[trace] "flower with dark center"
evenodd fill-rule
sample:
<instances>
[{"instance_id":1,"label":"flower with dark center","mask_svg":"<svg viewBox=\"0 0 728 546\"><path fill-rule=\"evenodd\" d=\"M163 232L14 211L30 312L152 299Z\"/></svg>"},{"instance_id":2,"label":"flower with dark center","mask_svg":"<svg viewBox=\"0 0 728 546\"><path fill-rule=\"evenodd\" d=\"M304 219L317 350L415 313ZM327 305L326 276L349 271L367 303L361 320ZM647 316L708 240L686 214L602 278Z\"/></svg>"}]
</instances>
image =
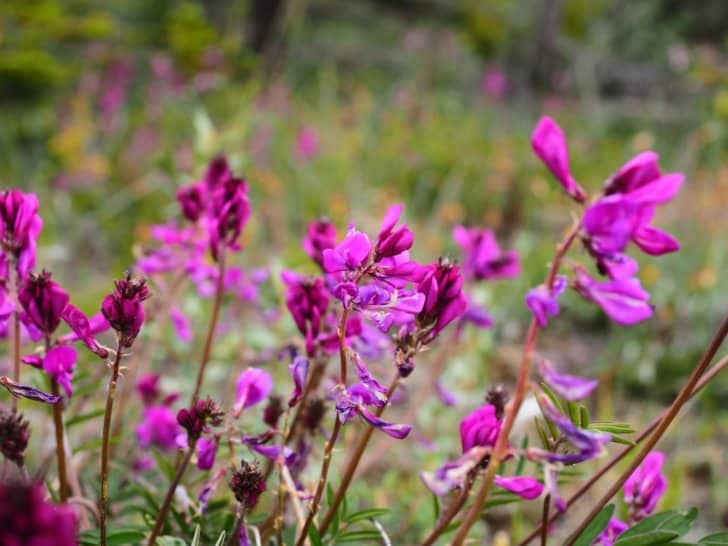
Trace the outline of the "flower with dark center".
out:
<instances>
[{"instance_id":1,"label":"flower with dark center","mask_svg":"<svg viewBox=\"0 0 728 546\"><path fill-rule=\"evenodd\" d=\"M246 510L250 510L257 504L260 494L265 491L266 487L264 476L259 470L257 464L241 460L241 467L234 469L229 485L235 497L243 506Z\"/></svg>"}]
</instances>

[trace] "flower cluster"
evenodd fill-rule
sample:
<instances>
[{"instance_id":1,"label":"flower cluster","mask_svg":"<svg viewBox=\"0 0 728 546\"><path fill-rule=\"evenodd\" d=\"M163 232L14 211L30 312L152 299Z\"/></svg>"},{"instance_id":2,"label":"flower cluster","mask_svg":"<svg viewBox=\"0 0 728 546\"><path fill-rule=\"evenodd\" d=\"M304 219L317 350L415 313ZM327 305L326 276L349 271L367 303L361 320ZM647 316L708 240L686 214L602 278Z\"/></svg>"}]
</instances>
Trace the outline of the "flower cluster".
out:
<instances>
[{"instance_id":1,"label":"flower cluster","mask_svg":"<svg viewBox=\"0 0 728 546\"><path fill-rule=\"evenodd\" d=\"M9 279L9 265L13 264L18 279L22 280L35 267L37 240L42 229L43 223L38 213L39 207L39 202L36 194L26 193L16 189L0 192L0 243L2 247L2 255L0 255L0 270L4 270L3 278Z\"/></svg>"},{"instance_id":2,"label":"flower cluster","mask_svg":"<svg viewBox=\"0 0 728 546\"><path fill-rule=\"evenodd\" d=\"M145 280L132 277L131 273L127 273L124 278L115 282L115 291L104 298L101 308L102 313L113 330L117 332L122 347L131 347L140 330L144 320L144 311L143 302L151 296Z\"/></svg>"}]
</instances>

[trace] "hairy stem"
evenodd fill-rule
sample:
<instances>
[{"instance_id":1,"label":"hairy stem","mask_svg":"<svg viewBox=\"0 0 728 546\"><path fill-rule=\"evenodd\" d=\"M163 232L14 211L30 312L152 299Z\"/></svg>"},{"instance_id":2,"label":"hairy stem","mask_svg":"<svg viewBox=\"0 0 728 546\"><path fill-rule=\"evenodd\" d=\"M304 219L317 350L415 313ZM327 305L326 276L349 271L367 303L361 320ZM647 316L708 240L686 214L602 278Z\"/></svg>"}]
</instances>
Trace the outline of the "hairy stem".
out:
<instances>
[{"instance_id":1,"label":"hairy stem","mask_svg":"<svg viewBox=\"0 0 728 546\"><path fill-rule=\"evenodd\" d=\"M148 541L147 546L154 546L157 537L161 531L163 525L166 520L176 489L180 482L195 450L197 440L190 440L190 444L168 490L162 505L153 529Z\"/></svg>"},{"instance_id":2,"label":"hairy stem","mask_svg":"<svg viewBox=\"0 0 728 546\"><path fill-rule=\"evenodd\" d=\"M531 357L534 349L538 331L538 325L534 316L527 331L521 365L513 399L507 409L503 425L497 440L484 478L471 507L465 516L453 540L453 546L462 546L471 528L480 515L481 509L486 501L497 471L501 463L508 454L508 438L512 429L528 388L530 371ZM558 248L549 270L545 284L548 291L552 288L562 261L578 234L581 222L575 222Z\"/></svg>"},{"instance_id":3,"label":"hairy stem","mask_svg":"<svg viewBox=\"0 0 728 546\"><path fill-rule=\"evenodd\" d=\"M107 542L107 520L108 498L108 472L110 448L110 432L113 407L119 375L120 364L122 357L122 348L121 337L119 337L115 356L112 368L112 373L109 380L107 394L103 425L102 440L101 469L101 495L99 503L100 527L101 546L106 546Z\"/></svg>"},{"instance_id":4,"label":"hairy stem","mask_svg":"<svg viewBox=\"0 0 728 546\"><path fill-rule=\"evenodd\" d=\"M723 321L712 341L693 371L691 375L657 426L642 448L629 465L613 483L607 491L573 533L565 546L572 546L578 537L601 510L618 491L662 437L682 407L690 398L700 378L707 368L728 333L728 315Z\"/></svg>"},{"instance_id":5,"label":"hairy stem","mask_svg":"<svg viewBox=\"0 0 728 546\"><path fill-rule=\"evenodd\" d=\"M374 430L373 426L367 424L366 428L359 438L352 454L347 463L341 478L341 482L319 528L319 533L323 535L331 523L340 505L353 478L358 465L371 437ZM399 383L400 377L397 372L388 389L386 397L388 401ZM375 415L380 418L388 404L376 409Z\"/></svg>"},{"instance_id":6,"label":"hairy stem","mask_svg":"<svg viewBox=\"0 0 728 546\"><path fill-rule=\"evenodd\" d=\"M650 423L634 440L634 445L627 445L604 465L566 501L567 508L570 507L584 495L598 481L609 471L613 468L647 437L652 433L666 414L667 409L653 419ZM691 393L691 398L695 396L721 371L728 365L728 355L714 365L700 380ZM540 534L542 523L536 529L520 542L518 546L526 546ZM564 514L559 511L555 511L547 521L550 526Z\"/></svg>"},{"instance_id":7,"label":"hairy stem","mask_svg":"<svg viewBox=\"0 0 728 546\"><path fill-rule=\"evenodd\" d=\"M221 306L224 284L225 262L225 256L224 249L221 248L219 255L218 268L218 272L213 307L209 325L199 367L194 390L192 395L191 404L193 404L197 401L204 378L204 373L211 354L213 340Z\"/></svg>"}]
</instances>

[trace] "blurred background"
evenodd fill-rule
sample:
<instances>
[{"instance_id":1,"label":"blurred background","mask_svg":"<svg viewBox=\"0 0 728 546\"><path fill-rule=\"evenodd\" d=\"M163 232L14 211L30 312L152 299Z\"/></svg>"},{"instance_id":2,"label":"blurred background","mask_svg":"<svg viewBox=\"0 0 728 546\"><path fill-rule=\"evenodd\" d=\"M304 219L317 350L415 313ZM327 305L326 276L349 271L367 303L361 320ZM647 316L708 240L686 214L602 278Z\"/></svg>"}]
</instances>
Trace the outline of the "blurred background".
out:
<instances>
[{"instance_id":1,"label":"blurred background","mask_svg":"<svg viewBox=\"0 0 728 546\"><path fill-rule=\"evenodd\" d=\"M542 281L552 249L571 220L568 201L530 150L529 134L541 114L553 116L568 134L573 172L584 188L596 190L610 174L640 150L658 150L664 170L687 172L687 182L674 202L660 212L656 223L681 239L683 251L658 260L641 256L641 278L657 308L654 320L628 330L609 323L601 312L571 296L564 299L564 313L544 337L542 351L550 351L569 368L600 377L605 386L595 409L600 416L644 423L673 396L712 335L718 316L728 309L728 14L725 0L357 0L155 0L5 0L0 3L0 178L2 185L39 193L44 221L39 261L61 279L81 306L90 310L110 288L110 281L132 263L135 245L148 243L150 226L177 216L176 187L200 178L210 157L223 152L249 180L254 213L245 235L244 266L313 269L299 245L307 222L323 214L335 220L341 231L351 220L366 229L375 230L387 205L404 201L406 218L416 233L415 257L428 262L440 254L458 257L449 233L458 222L495 229L503 245L520 251L524 269L518 280L488 285L481 294L497 321L492 332L471 335L468 348L453 356L449 385L477 401L489 384L515 366L527 314L522 303L526 289ZM728 445L728 378L722 376L694 405L666 446L673 451L670 506L700 505L702 525L712 530L728 524L728 482L717 479ZM434 468L442 457L424 454L411 464ZM409 514L427 528L431 514ZM387 484L396 478L384 468L380 478Z\"/></svg>"}]
</instances>

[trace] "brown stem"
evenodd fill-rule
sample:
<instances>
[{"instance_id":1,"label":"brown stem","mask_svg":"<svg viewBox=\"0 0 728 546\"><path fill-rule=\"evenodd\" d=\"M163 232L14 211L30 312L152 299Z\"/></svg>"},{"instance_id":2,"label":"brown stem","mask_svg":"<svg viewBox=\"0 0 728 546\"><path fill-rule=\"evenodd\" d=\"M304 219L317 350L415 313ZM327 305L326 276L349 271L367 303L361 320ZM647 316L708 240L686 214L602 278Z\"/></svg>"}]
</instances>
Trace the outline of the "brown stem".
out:
<instances>
[{"instance_id":1,"label":"brown stem","mask_svg":"<svg viewBox=\"0 0 728 546\"><path fill-rule=\"evenodd\" d=\"M539 328L534 316L531 321L526 337L521 365L513 399L506 412L504 423L497 440L484 478L471 507L465 516L453 540L453 546L462 546L471 528L480 515L481 510L487 498L498 468L508 453L508 439L525 396L528 387L530 371L531 357L535 344ZM548 291L552 288L562 261L578 234L581 222L575 222L558 248L549 270L545 284Z\"/></svg>"},{"instance_id":2,"label":"brown stem","mask_svg":"<svg viewBox=\"0 0 728 546\"><path fill-rule=\"evenodd\" d=\"M541 546L547 546L548 534L548 527L547 523L549 515L549 511L551 495L547 495L544 499L543 506L542 516L541 533Z\"/></svg>"},{"instance_id":3,"label":"brown stem","mask_svg":"<svg viewBox=\"0 0 728 546\"><path fill-rule=\"evenodd\" d=\"M8 264L9 278L9 285L10 297L16 309L12 314L12 334L11 347L13 367L13 374L12 379L17 383L20 379L20 369L21 365L20 344L21 340L20 329L20 317L18 295L20 279L18 275L14 274L16 265L16 261L12 253ZM12 396L11 405L13 412L17 411L18 399ZM48 350L48 342L46 345L46 353Z\"/></svg>"},{"instance_id":4,"label":"brown stem","mask_svg":"<svg viewBox=\"0 0 728 546\"><path fill-rule=\"evenodd\" d=\"M477 474L473 473L469 478L458 496L448 507L447 511L441 515L436 526L427 538L423 541L422 546L432 546L435 542L442 534L448 526L451 521L464 505L466 502L475 480Z\"/></svg>"},{"instance_id":5,"label":"brown stem","mask_svg":"<svg viewBox=\"0 0 728 546\"><path fill-rule=\"evenodd\" d=\"M147 546L154 546L157 538L167 517L176 489L179 484L195 450L196 444L196 440L190 440L190 444L168 490L162 505L153 529L148 541Z\"/></svg>"},{"instance_id":6,"label":"brown stem","mask_svg":"<svg viewBox=\"0 0 728 546\"><path fill-rule=\"evenodd\" d=\"M119 376L119 371L123 348L121 340L121 335L118 338L117 348L112 368L112 373L109 380L107 394L103 425L102 440L101 469L101 494L99 504L100 526L100 531L101 545L106 546L107 542L107 525L106 525L108 502L108 473L110 446L110 432L111 420L117 384Z\"/></svg>"},{"instance_id":7,"label":"brown stem","mask_svg":"<svg viewBox=\"0 0 728 546\"><path fill-rule=\"evenodd\" d=\"M656 429L648 439L641 450L619 477L611 486L573 533L565 546L572 546L578 537L601 510L620 489L629 477L636 469L659 441L682 407L690 398L700 378L707 368L728 333L728 316L726 316L709 346L687 381L659 423Z\"/></svg>"},{"instance_id":8,"label":"brown stem","mask_svg":"<svg viewBox=\"0 0 728 546\"><path fill-rule=\"evenodd\" d=\"M194 392L193 390L191 405L197 401L204 378L204 373L211 354L213 340L221 306L224 283L225 263L225 257L224 250L222 247L219 254L218 270L218 274L212 312L198 372Z\"/></svg>"},{"instance_id":9,"label":"brown stem","mask_svg":"<svg viewBox=\"0 0 728 546\"><path fill-rule=\"evenodd\" d=\"M625 447L605 464L566 501L567 508L570 507L577 501L598 481L621 461L655 429L666 414L667 409L653 419L650 423L634 440L634 445L629 445ZM728 355L714 365L700 380L691 394L691 398L695 396L721 371L728 365ZM538 536L541 529L541 524L536 529L520 542L518 546L525 546ZM549 526L556 521L564 514L559 511L555 511L548 520Z\"/></svg>"},{"instance_id":10,"label":"brown stem","mask_svg":"<svg viewBox=\"0 0 728 546\"><path fill-rule=\"evenodd\" d=\"M59 497L61 502L65 503L68 497L68 487L66 463L66 458L64 442L64 430L62 400L53 405L53 417L55 433L57 465L58 467L59 489ZM55 396L60 396L60 391L58 383L55 378L51 378L51 393Z\"/></svg>"},{"instance_id":11,"label":"brown stem","mask_svg":"<svg viewBox=\"0 0 728 546\"><path fill-rule=\"evenodd\" d=\"M341 426L341 422L337 413L333 430L325 449L320 476L314 498L310 507L308 515L295 546L303 546L307 538L309 529L317 512L326 482L333 452L333 448L339 433Z\"/></svg>"},{"instance_id":12,"label":"brown stem","mask_svg":"<svg viewBox=\"0 0 728 546\"><path fill-rule=\"evenodd\" d=\"M279 477L278 492L277 507L275 517L274 526L278 541L278 544L283 544L282 530L283 524L283 517L285 509L285 497L283 473L283 467L286 465L284 460L277 461L279 468ZM282 439L281 441L279 458L284 459L284 451L287 435L288 437L288 424L290 413L290 408L285 414Z\"/></svg>"},{"instance_id":13,"label":"brown stem","mask_svg":"<svg viewBox=\"0 0 728 546\"><path fill-rule=\"evenodd\" d=\"M351 456L348 461L341 478L341 482L319 528L319 534L323 535L326 531L331 523L338 509L353 478L358 465L370 439L374 430L373 426L367 425L365 430L360 437L358 442ZM387 404L379 408L374 413L380 418L389 402L389 400L399 384L400 376L396 373L387 391Z\"/></svg>"}]
</instances>

